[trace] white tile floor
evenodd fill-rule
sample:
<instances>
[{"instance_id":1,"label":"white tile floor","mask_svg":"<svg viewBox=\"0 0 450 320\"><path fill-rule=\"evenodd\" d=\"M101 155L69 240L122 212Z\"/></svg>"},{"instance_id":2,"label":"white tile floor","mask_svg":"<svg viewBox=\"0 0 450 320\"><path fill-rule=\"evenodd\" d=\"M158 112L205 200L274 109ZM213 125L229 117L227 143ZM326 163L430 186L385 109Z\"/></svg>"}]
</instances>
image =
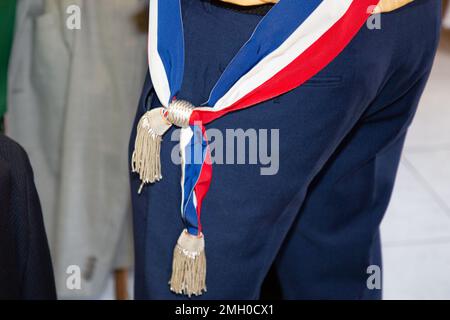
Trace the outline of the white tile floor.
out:
<instances>
[{"instance_id":1,"label":"white tile floor","mask_svg":"<svg viewBox=\"0 0 450 320\"><path fill-rule=\"evenodd\" d=\"M450 299L450 46L443 46L438 53L431 77L420 104L416 118L409 132L392 199L382 226L382 233L384 256L384 299ZM104 292L100 299L114 299L113 281L111 277ZM129 290L132 294L132 275L130 275Z\"/></svg>"},{"instance_id":2,"label":"white tile floor","mask_svg":"<svg viewBox=\"0 0 450 320\"><path fill-rule=\"evenodd\" d=\"M409 132L399 171L397 181L389 208L382 226L384 270L384 299L450 299L450 89L450 51L447 46L442 46L439 50L431 77L420 104L416 118Z\"/></svg>"}]
</instances>

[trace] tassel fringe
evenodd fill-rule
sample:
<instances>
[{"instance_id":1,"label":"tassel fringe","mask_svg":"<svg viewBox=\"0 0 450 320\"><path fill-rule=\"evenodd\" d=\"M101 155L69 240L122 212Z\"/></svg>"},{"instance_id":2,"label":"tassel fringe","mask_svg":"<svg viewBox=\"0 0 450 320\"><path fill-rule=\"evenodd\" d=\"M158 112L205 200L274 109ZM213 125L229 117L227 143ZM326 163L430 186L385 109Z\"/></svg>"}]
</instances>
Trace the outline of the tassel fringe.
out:
<instances>
[{"instance_id":1,"label":"tassel fringe","mask_svg":"<svg viewBox=\"0 0 450 320\"><path fill-rule=\"evenodd\" d=\"M143 115L138 124L134 150L131 161L132 172L139 174L140 179L142 182L138 192L141 193L143 186L149 183L154 183L162 179L160 153L162 137L163 133L172 125L162 117L161 108L157 108L147 112Z\"/></svg>"},{"instance_id":2,"label":"tassel fringe","mask_svg":"<svg viewBox=\"0 0 450 320\"><path fill-rule=\"evenodd\" d=\"M206 259L204 247L204 239L203 235L197 236L190 235L185 229L180 236L174 250L173 259L172 274L170 282L170 290L178 294L183 294L189 297L193 295L197 296L206 292Z\"/></svg>"},{"instance_id":3,"label":"tassel fringe","mask_svg":"<svg viewBox=\"0 0 450 320\"><path fill-rule=\"evenodd\" d=\"M139 125L135 143L135 149L132 156L132 172L138 173L143 184L149 183L153 183L160 180L162 177L161 172L160 149L162 137L153 133L151 128L147 129ZM142 186L142 184L139 192L140 193Z\"/></svg>"}]
</instances>

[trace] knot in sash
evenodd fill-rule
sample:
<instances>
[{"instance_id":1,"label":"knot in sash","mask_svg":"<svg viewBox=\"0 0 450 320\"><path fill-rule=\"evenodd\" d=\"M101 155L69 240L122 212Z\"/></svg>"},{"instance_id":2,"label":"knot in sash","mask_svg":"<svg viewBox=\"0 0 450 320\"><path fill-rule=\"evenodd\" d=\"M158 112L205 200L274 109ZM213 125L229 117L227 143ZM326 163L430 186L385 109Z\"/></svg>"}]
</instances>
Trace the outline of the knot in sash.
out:
<instances>
[{"instance_id":1,"label":"knot in sash","mask_svg":"<svg viewBox=\"0 0 450 320\"><path fill-rule=\"evenodd\" d=\"M194 105L187 101L183 100L173 100L169 105L164 115L169 122L176 126L183 128L188 127L189 123L190 117L194 108Z\"/></svg>"}]
</instances>

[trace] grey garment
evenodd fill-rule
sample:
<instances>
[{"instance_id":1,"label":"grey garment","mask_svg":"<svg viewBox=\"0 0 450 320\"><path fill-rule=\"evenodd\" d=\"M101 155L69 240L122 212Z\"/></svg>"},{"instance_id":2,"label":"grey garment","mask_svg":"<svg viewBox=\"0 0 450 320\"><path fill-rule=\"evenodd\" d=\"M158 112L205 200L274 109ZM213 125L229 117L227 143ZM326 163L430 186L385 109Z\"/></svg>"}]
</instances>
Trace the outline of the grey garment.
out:
<instances>
[{"instance_id":1,"label":"grey garment","mask_svg":"<svg viewBox=\"0 0 450 320\"><path fill-rule=\"evenodd\" d=\"M45 222L53 258L58 294L60 298L90 298L99 294L112 268L130 266L132 260L131 239L129 223L130 205L128 181L127 148L132 121L146 69L146 34L138 30L134 18L146 3L141 0L18 0L17 27L10 66L9 95L8 134L24 146L28 153L35 170L37 189L41 196ZM66 288L67 268L71 265L77 265L81 268L82 278L81 290L70 290ZM65 21L71 16L66 11L70 5L77 5L81 10L81 30L69 30Z\"/></svg>"}]
</instances>

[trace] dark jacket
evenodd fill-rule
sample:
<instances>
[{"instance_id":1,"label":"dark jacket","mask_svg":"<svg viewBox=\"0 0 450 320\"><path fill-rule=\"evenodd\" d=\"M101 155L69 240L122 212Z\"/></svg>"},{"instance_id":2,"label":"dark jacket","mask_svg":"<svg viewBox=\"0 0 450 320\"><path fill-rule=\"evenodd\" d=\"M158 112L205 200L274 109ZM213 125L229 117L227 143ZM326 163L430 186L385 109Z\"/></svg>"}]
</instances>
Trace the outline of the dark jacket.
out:
<instances>
[{"instance_id":1,"label":"dark jacket","mask_svg":"<svg viewBox=\"0 0 450 320\"><path fill-rule=\"evenodd\" d=\"M53 273L49 249L47 241L39 199L35 188L32 169L26 153L20 146L0 133L0 299L56 299L56 294Z\"/></svg>"}]
</instances>

